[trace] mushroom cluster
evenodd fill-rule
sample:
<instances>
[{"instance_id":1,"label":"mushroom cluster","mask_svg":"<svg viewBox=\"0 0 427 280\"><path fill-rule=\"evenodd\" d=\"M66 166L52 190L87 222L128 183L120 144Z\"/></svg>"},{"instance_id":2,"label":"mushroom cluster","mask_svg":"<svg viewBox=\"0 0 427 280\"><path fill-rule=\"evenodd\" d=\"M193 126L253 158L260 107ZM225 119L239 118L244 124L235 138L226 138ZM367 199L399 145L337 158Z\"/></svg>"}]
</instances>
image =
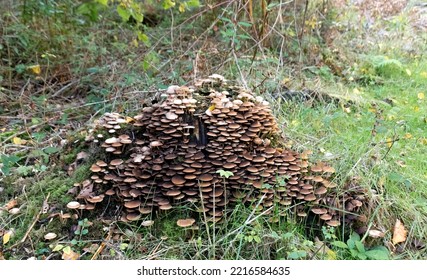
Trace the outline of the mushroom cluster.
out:
<instances>
[{"instance_id":1,"label":"mushroom cluster","mask_svg":"<svg viewBox=\"0 0 427 280\"><path fill-rule=\"evenodd\" d=\"M229 85L222 76L213 75L206 79L200 80L193 86L170 86L162 96L163 100L143 109L140 115L130 118L115 114L107 114L98 121L92 134L87 140L96 143L104 150L103 157L91 166L92 177L79 184L80 192L77 198L85 201L83 205L90 209L107 196L113 196L121 202L124 210L120 220L132 221L157 211L166 211L178 204L187 203L213 220L220 221L225 214L225 209L232 209L236 203L250 203L266 214L272 211L273 206L291 206L299 217L305 217L311 212L331 226L339 226L341 219L340 209L356 213L362 204L363 196L345 193L339 197L334 190L336 185L330 178L335 169L323 163L309 164L307 152L299 153L279 146L283 141L281 133L267 101L240 87Z\"/></svg>"}]
</instances>

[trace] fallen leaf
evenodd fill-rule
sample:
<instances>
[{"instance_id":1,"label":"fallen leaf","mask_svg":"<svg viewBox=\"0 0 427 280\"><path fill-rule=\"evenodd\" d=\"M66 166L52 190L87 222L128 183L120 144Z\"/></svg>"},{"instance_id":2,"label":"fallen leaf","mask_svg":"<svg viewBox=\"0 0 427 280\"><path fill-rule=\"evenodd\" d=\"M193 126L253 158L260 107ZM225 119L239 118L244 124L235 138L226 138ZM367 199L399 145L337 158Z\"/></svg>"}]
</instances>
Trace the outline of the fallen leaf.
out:
<instances>
[{"instance_id":1,"label":"fallen leaf","mask_svg":"<svg viewBox=\"0 0 427 280\"><path fill-rule=\"evenodd\" d=\"M34 74L39 75L41 72L41 68L39 64L36 65L28 66L28 69L32 71Z\"/></svg>"},{"instance_id":2,"label":"fallen leaf","mask_svg":"<svg viewBox=\"0 0 427 280\"><path fill-rule=\"evenodd\" d=\"M401 221L398 219L397 219L395 224L393 232L393 236L392 241L394 245L405 241L407 237L408 232L405 228Z\"/></svg>"},{"instance_id":3,"label":"fallen leaf","mask_svg":"<svg viewBox=\"0 0 427 280\"><path fill-rule=\"evenodd\" d=\"M9 242L10 238L13 234L13 232L14 231L11 230L7 231L5 234L4 232L3 239L3 245L7 244Z\"/></svg>"},{"instance_id":4,"label":"fallen leaf","mask_svg":"<svg viewBox=\"0 0 427 280\"><path fill-rule=\"evenodd\" d=\"M406 167L406 166L405 162L401 160L397 160L396 163L397 164L401 167Z\"/></svg>"},{"instance_id":5,"label":"fallen leaf","mask_svg":"<svg viewBox=\"0 0 427 280\"><path fill-rule=\"evenodd\" d=\"M7 210L9 210L13 208L18 205L18 203L16 199L13 199L11 200L3 207Z\"/></svg>"},{"instance_id":6,"label":"fallen leaf","mask_svg":"<svg viewBox=\"0 0 427 280\"><path fill-rule=\"evenodd\" d=\"M380 238L384 237L385 233L381 231L377 230L369 230L368 233L369 236L373 238Z\"/></svg>"},{"instance_id":7,"label":"fallen leaf","mask_svg":"<svg viewBox=\"0 0 427 280\"><path fill-rule=\"evenodd\" d=\"M12 140L12 142L16 145L23 145L27 143L27 141L18 137L14 137Z\"/></svg>"},{"instance_id":8,"label":"fallen leaf","mask_svg":"<svg viewBox=\"0 0 427 280\"><path fill-rule=\"evenodd\" d=\"M422 92L421 92L417 94L418 99L422 100L423 99L425 98L425 94Z\"/></svg>"},{"instance_id":9,"label":"fallen leaf","mask_svg":"<svg viewBox=\"0 0 427 280\"><path fill-rule=\"evenodd\" d=\"M63 248L63 252L62 257L63 260L77 260L80 256L80 255L72 250L70 246L66 246L68 247Z\"/></svg>"},{"instance_id":10,"label":"fallen leaf","mask_svg":"<svg viewBox=\"0 0 427 280\"><path fill-rule=\"evenodd\" d=\"M387 138L386 141L387 147L390 148L392 147L393 143L393 139L391 138Z\"/></svg>"},{"instance_id":11,"label":"fallen leaf","mask_svg":"<svg viewBox=\"0 0 427 280\"><path fill-rule=\"evenodd\" d=\"M408 69L406 69L406 72L408 76L411 76L412 74L412 72Z\"/></svg>"}]
</instances>

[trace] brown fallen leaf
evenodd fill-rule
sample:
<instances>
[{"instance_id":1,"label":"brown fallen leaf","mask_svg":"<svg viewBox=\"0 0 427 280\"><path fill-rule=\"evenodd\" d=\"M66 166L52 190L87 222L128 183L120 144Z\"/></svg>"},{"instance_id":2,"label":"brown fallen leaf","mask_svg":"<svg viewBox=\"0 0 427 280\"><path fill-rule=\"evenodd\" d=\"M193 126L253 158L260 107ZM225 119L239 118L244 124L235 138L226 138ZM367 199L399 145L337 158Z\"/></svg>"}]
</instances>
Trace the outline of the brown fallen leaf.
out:
<instances>
[{"instance_id":1,"label":"brown fallen leaf","mask_svg":"<svg viewBox=\"0 0 427 280\"><path fill-rule=\"evenodd\" d=\"M80 256L79 254L73 251L70 247L71 246L68 246L63 249L62 259L65 260L77 260Z\"/></svg>"},{"instance_id":2,"label":"brown fallen leaf","mask_svg":"<svg viewBox=\"0 0 427 280\"><path fill-rule=\"evenodd\" d=\"M401 221L398 219L396 219L396 221L393 232L393 237L392 239L393 245L403 242L406 240L408 232L405 228Z\"/></svg>"},{"instance_id":3,"label":"brown fallen leaf","mask_svg":"<svg viewBox=\"0 0 427 280\"><path fill-rule=\"evenodd\" d=\"M4 209L6 209L8 211L18 205L18 203L16 199L13 199L11 200L7 203L6 204L4 207Z\"/></svg>"}]
</instances>

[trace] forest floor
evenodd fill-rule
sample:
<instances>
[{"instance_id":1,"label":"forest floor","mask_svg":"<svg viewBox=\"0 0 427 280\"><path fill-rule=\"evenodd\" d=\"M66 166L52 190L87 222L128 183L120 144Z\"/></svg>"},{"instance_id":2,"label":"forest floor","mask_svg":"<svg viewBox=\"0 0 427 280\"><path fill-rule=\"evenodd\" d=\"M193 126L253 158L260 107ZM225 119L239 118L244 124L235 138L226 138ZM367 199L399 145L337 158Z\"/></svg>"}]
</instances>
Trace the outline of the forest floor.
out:
<instances>
[{"instance_id":1,"label":"forest floor","mask_svg":"<svg viewBox=\"0 0 427 280\"><path fill-rule=\"evenodd\" d=\"M159 11L158 24L144 29L144 38L135 39L135 31L118 22L104 21L82 24L83 17L73 19L75 10L66 8L74 1L63 0L64 6L53 6L58 15L52 16L48 6L25 15L15 1L4 1L6 9L1 11L0 76L0 259L326 259L427 259L427 98L427 5L421 1L332 1L325 7L325 1L298 1L282 2L269 6L268 36L261 40L249 21L245 4L238 1L224 1L183 12ZM364 188L369 199L363 213L367 218L362 228L312 226L309 221L302 223L290 216L273 223L267 217L256 216L250 208L241 205L228 215L226 222L213 227L200 220L198 231L177 228L176 219L185 216L187 209L178 207L154 218L154 225L146 226L142 223L124 223L112 219L118 210L107 204L95 211L68 210L66 204L74 199L73 186L90 176L89 166L97 158L84 141L94 121L106 112L116 112L129 116L137 114L153 97L158 90L175 84L184 85L215 72L268 99L286 139L285 145L297 151L312 150L312 161L326 161L336 169L338 185L355 182ZM56 238L46 239L47 233L54 233Z\"/></svg>"}]
</instances>

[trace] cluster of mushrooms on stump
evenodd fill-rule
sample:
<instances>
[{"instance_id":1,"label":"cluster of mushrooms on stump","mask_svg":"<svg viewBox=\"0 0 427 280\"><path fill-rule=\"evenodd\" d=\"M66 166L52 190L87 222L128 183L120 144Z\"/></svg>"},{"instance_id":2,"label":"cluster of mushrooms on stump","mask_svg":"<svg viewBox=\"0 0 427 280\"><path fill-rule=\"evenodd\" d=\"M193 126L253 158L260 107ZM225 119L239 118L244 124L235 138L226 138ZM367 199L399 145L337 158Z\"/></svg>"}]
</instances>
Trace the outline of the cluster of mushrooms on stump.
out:
<instances>
[{"instance_id":1,"label":"cluster of mushrooms on stump","mask_svg":"<svg viewBox=\"0 0 427 280\"><path fill-rule=\"evenodd\" d=\"M213 75L206 79L200 80L193 86L170 86L163 95L161 101L143 109L141 113L131 118L114 113L108 113L98 120L92 134L86 139L102 148L102 156L92 165L90 178L77 185L79 190L80 209L93 209L95 205L110 196L119 202L123 209L120 219L124 221L134 221L156 212L166 211L184 203L191 205L211 221L219 222L236 203L252 204L260 213L269 214L277 206L280 214L286 215L286 209L291 209L300 218L312 213L329 226L338 226L343 220L343 211L348 219L355 215L363 203L363 194L341 190L337 195L336 184L330 178L335 169L323 163L311 164L308 160L308 152L300 153L280 146L284 140L267 101L243 88L231 85L221 76ZM230 171L228 179L221 176L224 171Z\"/></svg>"}]
</instances>

